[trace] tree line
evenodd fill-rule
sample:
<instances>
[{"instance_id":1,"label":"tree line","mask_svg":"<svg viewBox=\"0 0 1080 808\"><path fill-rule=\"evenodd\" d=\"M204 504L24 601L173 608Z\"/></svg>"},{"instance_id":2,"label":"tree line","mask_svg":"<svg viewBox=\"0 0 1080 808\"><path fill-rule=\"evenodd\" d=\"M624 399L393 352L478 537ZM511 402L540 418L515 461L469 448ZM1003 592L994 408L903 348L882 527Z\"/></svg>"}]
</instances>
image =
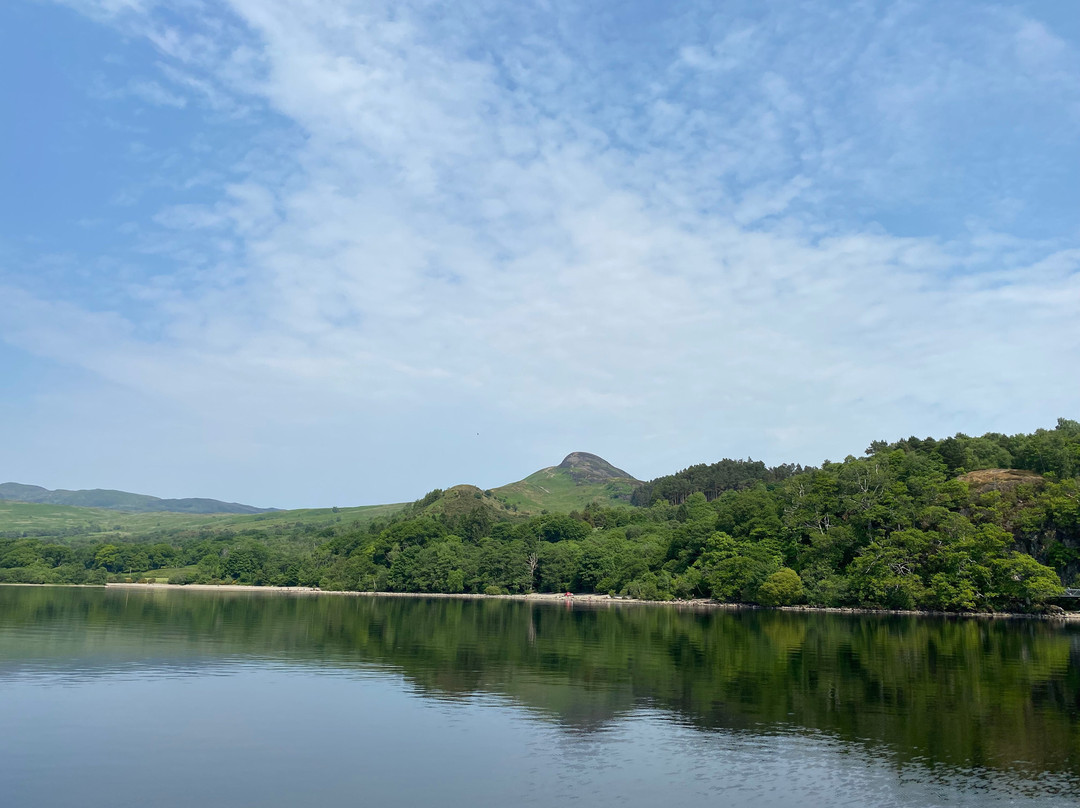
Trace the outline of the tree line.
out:
<instances>
[{"instance_id":1,"label":"tree line","mask_svg":"<svg viewBox=\"0 0 1080 808\"><path fill-rule=\"evenodd\" d=\"M1039 609L1062 593L1063 583L1080 583L1080 422L1061 419L1055 428L1027 435L909 439L873 443L864 455L807 469L789 465L770 470L751 461L724 461L678 479L715 487L655 501L647 507L590 507L580 512L519 519L494 510L484 497L458 499L454 510L437 510L445 492L433 492L394 518L366 525L336 524L316 530L299 523L280 532L177 533L77 549L39 539L0 540L0 580L87 582L174 567L173 582L234 582L393 592L496 593L560 592L607 593L645 599L702 598L765 605L861 606L869 608L1020 611ZM1015 469L1022 473L978 473L979 469Z\"/></svg>"},{"instance_id":2,"label":"tree line","mask_svg":"<svg viewBox=\"0 0 1080 808\"><path fill-rule=\"evenodd\" d=\"M797 464L784 464L768 468L763 461L737 460L726 458L713 464L697 464L678 472L649 481L636 488L631 495L631 504L645 507L664 501L680 506L691 494L701 492L710 502L726 491L748 489L759 483L777 483L809 469Z\"/></svg>"}]
</instances>

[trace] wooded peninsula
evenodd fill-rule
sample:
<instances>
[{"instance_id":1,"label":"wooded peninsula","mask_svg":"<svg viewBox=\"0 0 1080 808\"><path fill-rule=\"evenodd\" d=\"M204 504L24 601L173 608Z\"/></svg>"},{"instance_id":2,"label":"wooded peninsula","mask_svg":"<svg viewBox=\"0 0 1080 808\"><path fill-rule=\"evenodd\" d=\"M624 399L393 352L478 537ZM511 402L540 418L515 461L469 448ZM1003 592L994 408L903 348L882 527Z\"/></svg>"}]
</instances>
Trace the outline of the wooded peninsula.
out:
<instances>
[{"instance_id":1,"label":"wooded peninsula","mask_svg":"<svg viewBox=\"0 0 1080 808\"><path fill-rule=\"evenodd\" d=\"M319 587L325 590L431 593L523 594L533 592L605 593L649 600L708 598L731 603L968 611L1040 612L1059 602L1066 586L1080 586L1080 422L1060 418L1055 428L1014 435L995 434L875 442L860 456L809 467L727 459L642 483L593 455L577 454L543 473L546 487L530 480L486 492L469 485L433 491L413 503L392 508L285 511L229 517L227 521L190 517L172 522L162 513L128 524L80 523L64 508L66 522L57 521L58 506L5 504L0 514L0 583L105 583L109 581L154 581ZM20 513L17 527L3 515ZM548 504L536 490L553 493Z\"/></svg>"}]
</instances>

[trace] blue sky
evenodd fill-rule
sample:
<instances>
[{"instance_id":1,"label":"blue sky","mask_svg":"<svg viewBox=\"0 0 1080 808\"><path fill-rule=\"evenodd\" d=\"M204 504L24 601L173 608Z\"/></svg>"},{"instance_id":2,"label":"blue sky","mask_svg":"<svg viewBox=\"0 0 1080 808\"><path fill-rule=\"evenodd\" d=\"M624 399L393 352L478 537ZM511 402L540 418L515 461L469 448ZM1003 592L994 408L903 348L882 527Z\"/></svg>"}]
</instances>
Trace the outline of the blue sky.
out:
<instances>
[{"instance_id":1,"label":"blue sky","mask_svg":"<svg viewBox=\"0 0 1080 808\"><path fill-rule=\"evenodd\" d=\"M466 3L251 0L16 0L0 5L0 102L6 113L0 136L0 416L5 426L0 478L57 487L114 487L166 496L209 496L278 507L403 501L460 481L492 486L518 479L574 450L595 451L643 479L726 456L813 463L858 452L874 438L1031 430L1080 411L1080 18L1073 3L775 2Z\"/></svg>"}]
</instances>

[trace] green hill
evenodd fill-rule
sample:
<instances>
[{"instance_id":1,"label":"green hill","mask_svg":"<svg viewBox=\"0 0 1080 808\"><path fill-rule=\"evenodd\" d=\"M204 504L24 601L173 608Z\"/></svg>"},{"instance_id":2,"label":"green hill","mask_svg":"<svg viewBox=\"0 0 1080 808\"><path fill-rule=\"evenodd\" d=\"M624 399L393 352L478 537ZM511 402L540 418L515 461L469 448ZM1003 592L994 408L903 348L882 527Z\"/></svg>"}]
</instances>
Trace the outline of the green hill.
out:
<instances>
[{"instance_id":1,"label":"green hill","mask_svg":"<svg viewBox=\"0 0 1080 808\"><path fill-rule=\"evenodd\" d=\"M40 486L9 482L0 485L0 500L135 512L171 512L201 514L255 514L274 510L230 502L201 498L162 499L154 496L109 489L67 490L63 489L51 490Z\"/></svg>"},{"instance_id":2,"label":"green hill","mask_svg":"<svg viewBox=\"0 0 1080 808\"><path fill-rule=\"evenodd\" d=\"M264 511L237 504L247 512L206 512L176 507L176 503L205 502L207 507L231 505L214 500L171 500L102 489L69 492L13 483L0 484L0 538L36 537L80 544L171 534L183 531L263 531L271 533L299 528L316 529L344 524L363 525L408 509L412 515L442 516L455 525L463 519L491 523L542 513L563 513L582 509L592 502L604 505L629 504L632 491L642 483L594 454L576 452L567 456L559 465L543 469L520 481L485 492L470 484L434 491L412 505L394 504L355 507Z\"/></svg>"},{"instance_id":3,"label":"green hill","mask_svg":"<svg viewBox=\"0 0 1080 808\"><path fill-rule=\"evenodd\" d=\"M400 511L405 505L397 504L335 508L280 510L254 514L199 514L168 512L135 513L104 509L22 502L0 501L0 538L37 537L45 539L75 539L75 543L122 540L129 538L181 531L201 530L209 532L255 530L270 531L294 528L298 525L329 526L340 524L366 524L376 519L390 516Z\"/></svg>"},{"instance_id":4,"label":"green hill","mask_svg":"<svg viewBox=\"0 0 1080 808\"><path fill-rule=\"evenodd\" d=\"M443 515L452 519L471 513L479 509L486 511L489 516L497 520L510 518L515 514L508 505L495 497L493 491L485 492L475 486L466 484L455 486L440 492L438 497L424 497L417 509L417 515Z\"/></svg>"},{"instance_id":5,"label":"green hill","mask_svg":"<svg viewBox=\"0 0 1080 808\"><path fill-rule=\"evenodd\" d=\"M630 503L631 494L642 482L598 456L582 452L573 452L558 465L542 469L520 481L484 491L473 485L458 485L445 490L437 488L405 508L407 516L438 516L453 524L466 515L475 518L480 513L491 523L535 515L543 512L564 513L583 509L591 503L607 506Z\"/></svg>"},{"instance_id":6,"label":"green hill","mask_svg":"<svg viewBox=\"0 0 1080 808\"><path fill-rule=\"evenodd\" d=\"M632 492L643 483L626 472L612 465L598 456L583 452L574 452L567 456L559 465L542 469L522 480L491 490L496 497L512 508L516 506L518 513L537 513L541 511L564 512L581 509L594 502L604 505L629 504Z\"/></svg>"}]
</instances>

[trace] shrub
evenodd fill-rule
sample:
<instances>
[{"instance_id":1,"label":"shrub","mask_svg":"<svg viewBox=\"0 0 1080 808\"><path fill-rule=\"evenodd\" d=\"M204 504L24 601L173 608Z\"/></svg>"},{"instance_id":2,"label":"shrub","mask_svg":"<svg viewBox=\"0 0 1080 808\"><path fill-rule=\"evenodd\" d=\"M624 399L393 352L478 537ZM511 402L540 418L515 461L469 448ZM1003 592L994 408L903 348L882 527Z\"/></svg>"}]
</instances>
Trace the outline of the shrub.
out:
<instances>
[{"instance_id":1,"label":"shrub","mask_svg":"<svg viewBox=\"0 0 1080 808\"><path fill-rule=\"evenodd\" d=\"M768 576L758 589L758 600L762 605L777 606L792 605L803 601L805 594L801 579L794 570L784 567Z\"/></svg>"}]
</instances>

